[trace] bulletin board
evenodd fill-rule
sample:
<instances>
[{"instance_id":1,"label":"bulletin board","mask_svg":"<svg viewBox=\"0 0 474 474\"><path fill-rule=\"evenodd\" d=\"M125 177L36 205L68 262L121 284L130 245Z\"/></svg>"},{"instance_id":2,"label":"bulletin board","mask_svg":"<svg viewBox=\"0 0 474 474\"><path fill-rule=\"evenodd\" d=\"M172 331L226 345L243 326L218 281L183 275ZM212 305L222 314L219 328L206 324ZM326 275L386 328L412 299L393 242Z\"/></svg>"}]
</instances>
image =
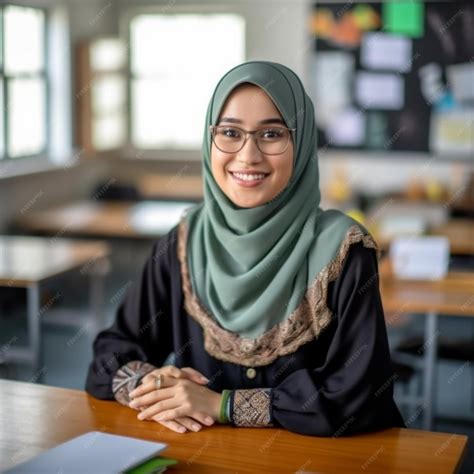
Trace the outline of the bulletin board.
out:
<instances>
[{"instance_id":1,"label":"bulletin board","mask_svg":"<svg viewBox=\"0 0 474 474\"><path fill-rule=\"evenodd\" d=\"M318 132L318 149L331 149L428 152L448 157L474 158L474 5L472 0L454 1L440 1L399 0L382 2L318 2L313 5L310 27L314 39L314 53L311 59L310 77Z\"/></svg>"}]
</instances>

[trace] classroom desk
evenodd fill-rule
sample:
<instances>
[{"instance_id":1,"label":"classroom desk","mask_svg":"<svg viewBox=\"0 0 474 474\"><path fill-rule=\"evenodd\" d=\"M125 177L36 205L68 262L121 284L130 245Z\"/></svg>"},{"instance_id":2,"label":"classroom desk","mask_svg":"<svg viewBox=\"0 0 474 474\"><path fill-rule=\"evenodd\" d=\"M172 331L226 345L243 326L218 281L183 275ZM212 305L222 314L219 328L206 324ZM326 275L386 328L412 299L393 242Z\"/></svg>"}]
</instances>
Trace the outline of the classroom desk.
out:
<instances>
[{"instance_id":1,"label":"classroom desk","mask_svg":"<svg viewBox=\"0 0 474 474\"><path fill-rule=\"evenodd\" d=\"M141 195L146 199L156 199L162 197L172 198L191 199L199 201L203 199L203 180L201 175L196 176L192 175L186 175L178 173L173 175L155 174L148 174L139 179L137 187Z\"/></svg>"},{"instance_id":2,"label":"classroom desk","mask_svg":"<svg viewBox=\"0 0 474 474\"><path fill-rule=\"evenodd\" d=\"M423 393L422 397L414 397L407 399L407 403L424 407L423 428L431 429L433 422L433 411L435 396L436 368L438 345L438 316L474 317L474 272L449 272L446 277L440 280L400 280L393 275L389 258L384 258L380 264L380 289L386 319L388 324L395 322L402 314L413 313L420 313L425 314L424 352L423 363L424 374Z\"/></svg>"},{"instance_id":3,"label":"classroom desk","mask_svg":"<svg viewBox=\"0 0 474 474\"><path fill-rule=\"evenodd\" d=\"M443 236L448 238L450 245L450 253L454 255L474 255L474 219L451 218L442 224L430 227L425 235L434 236ZM391 239L383 238L380 236L375 235L379 247L384 250L389 250Z\"/></svg>"},{"instance_id":4,"label":"classroom desk","mask_svg":"<svg viewBox=\"0 0 474 474\"><path fill-rule=\"evenodd\" d=\"M80 391L19 382L0 380L0 405L2 412L2 425L9 428L0 430L0 471L28 459L58 444L88 431L100 431L167 443L169 447L162 454L178 460L178 466L169 468L169 472L220 473L230 472L277 473L301 471L345 474L365 472L386 473L454 473L459 469L466 447L467 437L462 435L429 432L405 429L391 429L380 432L349 437L320 438L295 434L282 429L246 429L219 425L208 427L197 433L177 434L154 422L136 420L136 412L113 401L99 401Z\"/></svg>"},{"instance_id":5,"label":"classroom desk","mask_svg":"<svg viewBox=\"0 0 474 474\"><path fill-rule=\"evenodd\" d=\"M42 372L37 372L41 365L41 324L42 316L55 300L56 296L42 306L40 300L40 293L41 285L70 271L77 270L82 274L89 275L90 281L90 296L91 314L89 322L92 328L96 330L102 326L103 306L103 276L107 269L109 250L108 245L102 242L93 241L85 242L73 241L56 238L0 236L0 286L20 288L25 288L27 292L27 317L29 345L24 348L12 347L4 351L2 359L6 361L20 361L32 363L34 372L40 380Z\"/></svg>"},{"instance_id":6,"label":"classroom desk","mask_svg":"<svg viewBox=\"0 0 474 474\"><path fill-rule=\"evenodd\" d=\"M155 239L167 233L179 220L180 216L185 209L194 204L190 202L143 201L138 203L134 202L113 202L88 200L76 202L40 211L31 212L15 221L15 225L22 231L38 233L49 235L65 235L110 238L145 239Z\"/></svg>"}]
</instances>

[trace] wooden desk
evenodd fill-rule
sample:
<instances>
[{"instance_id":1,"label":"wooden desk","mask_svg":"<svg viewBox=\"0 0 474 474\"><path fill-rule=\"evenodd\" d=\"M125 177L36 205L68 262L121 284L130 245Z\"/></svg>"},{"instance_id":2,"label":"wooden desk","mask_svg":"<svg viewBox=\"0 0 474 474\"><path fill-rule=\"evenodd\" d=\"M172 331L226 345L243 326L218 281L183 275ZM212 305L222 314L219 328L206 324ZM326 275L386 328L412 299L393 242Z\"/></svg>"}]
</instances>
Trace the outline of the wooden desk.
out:
<instances>
[{"instance_id":1,"label":"wooden desk","mask_svg":"<svg viewBox=\"0 0 474 474\"><path fill-rule=\"evenodd\" d=\"M147 199L155 199L158 197L167 197L174 198L191 199L199 201L203 199L203 181L202 176L195 176L180 174L178 173L173 175L153 174L149 174L141 178L138 182L138 188L141 195Z\"/></svg>"},{"instance_id":2,"label":"wooden desk","mask_svg":"<svg viewBox=\"0 0 474 474\"><path fill-rule=\"evenodd\" d=\"M91 287L90 292L90 301L91 307L90 324L92 328L97 330L102 325L103 309L103 276L107 269L107 264L109 253L109 246L102 242L90 242L68 241L56 237L50 238L32 237L0 236L0 286L8 287L27 288L27 310L29 346L25 348L13 347L4 352L3 359L7 361L21 361L31 363L36 374L41 364L41 323L42 315L54 301L50 301L40 308L40 286L50 279L58 277L64 273L79 269L82 274L89 275ZM42 372L38 372L39 379Z\"/></svg>"},{"instance_id":3,"label":"wooden desk","mask_svg":"<svg viewBox=\"0 0 474 474\"><path fill-rule=\"evenodd\" d=\"M449 272L447 276L440 280L401 280L395 277L392 271L389 258L384 258L380 264L380 287L383 306L387 323L396 322L400 315L410 313L425 313L424 353L423 369L424 382L422 396L406 400L409 405L424 406L423 415L423 428L431 429L433 422L433 409L435 401L436 377L436 368L438 345L438 316L449 316L474 317L474 272Z\"/></svg>"},{"instance_id":4,"label":"wooden desk","mask_svg":"<svg viewBox=\"0 0 474 474\"><path fill-rule=\"evenodd\" d=\"M461 464L467 441L466 436L404 429L392 429L381 432L350 437L321 438L298 435L282 429L247 429L216 425L196 433L176 434L156 423L137 420L135 411L112 401L99 401L80 391L16 382L0 380L0 405L2 413L2 425L9 428L1 430L0 453L0 471L27 460L43 451L80 434L95 430L167 443L169 447L162 453L180 462L168 472L222 473L229 472L275 473L299 471L333 473L357 473L364 472L387 473L455 473Z\"/></svg>"},{"instance_id":5,"label":"wooden desk","mask_svg":"<svg viewBox=\"0 0 474 474\"><path fill-rule=\"evenodd\" d=\"M447 237L449 239L451 247L451 253L455 254L474 255L474 219L465 219L457 218L455 219L450 219L442 225L434 227L430 229L430 235L438 235Z\"/></svg>"},{"instance_id":6,"label":"wooden desk","mask_svg":"<svg viewBox=\"0 0 474 474\"><path fill-rule=\"evenodd\" d=\"M450 253L456 255L474 255L474 220L470 219L452 218L454 219L448 219L444 224L435 226L429 228L426 234L432 236L437 235L447 237L450 243ZM385 238L375 235L379 247L384 250L388 250L390 245L391 239Z\"/></svg>"},{"instance_id":7,"label":"wooden desk","mask_svg":"<svg viewBox=\"0 0 474 474\"><path fill-rule=\"evenodd\" d=\"M81 201L37 212L29 212L27 216L19 218L14 224L23 231L52 235L89 236L107 238L154 239L167 233L179 220L178 213L173 212L171 216L168 210L170 204L184 209L194 203L179 202L173 203L154 201L146 201L138 203L132 202L100 202L92 201Z\"/></svg>"}]
</instances>

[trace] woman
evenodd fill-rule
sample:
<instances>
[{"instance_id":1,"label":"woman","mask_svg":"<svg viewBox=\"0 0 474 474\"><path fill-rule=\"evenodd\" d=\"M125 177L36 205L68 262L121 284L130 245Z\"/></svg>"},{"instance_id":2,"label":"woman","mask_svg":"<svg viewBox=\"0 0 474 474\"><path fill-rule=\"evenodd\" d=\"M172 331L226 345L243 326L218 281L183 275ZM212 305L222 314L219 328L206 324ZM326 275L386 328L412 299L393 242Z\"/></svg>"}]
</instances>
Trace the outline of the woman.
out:
<instances>
[{"instance_id":1,"label":"woman","mask_svg":"<svg viewBox=\"0 0 474 474\"><path fill-rule=\"evenodd\" d=\"M140 279L133 284L118 311L116 322L96 337L86 390L95 397L115 400L140 411L138 419L153 420L177 432L196 431L217 421L250 427L280 426L301 434L334 436L404 425L393 399L393 375L379 290L375 242L359 224L338 211L322 211L319 207L318 169L315 153L314 107L296 74L286 67L275 63L255 61L236 66L219 81L208 107L203 147L204 202L188 211L179 224L155 244ZM170 354L175 357L174 365L162 366Z\"/></svg>"}]
</instances>

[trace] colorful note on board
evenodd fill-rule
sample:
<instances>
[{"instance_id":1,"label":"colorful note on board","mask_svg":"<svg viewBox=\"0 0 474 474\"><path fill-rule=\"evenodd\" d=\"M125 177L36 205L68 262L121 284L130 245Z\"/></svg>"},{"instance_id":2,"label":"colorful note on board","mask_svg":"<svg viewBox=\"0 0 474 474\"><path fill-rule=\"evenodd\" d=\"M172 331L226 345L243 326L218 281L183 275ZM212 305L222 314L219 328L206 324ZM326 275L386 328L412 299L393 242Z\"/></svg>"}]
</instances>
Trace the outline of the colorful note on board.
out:
<instances>
[{"instance_id":1,"label":"colorful note on board","mask_svg":"<svg viewBox=\"0 0 474 474\"><path fill-rule=\"evenodd\" d=\"M394 33L403 34L415 38L423 37L424 31L424 3L416 0L385 1L382 6L383 30Z\"/></svg>"}]
</instances>

